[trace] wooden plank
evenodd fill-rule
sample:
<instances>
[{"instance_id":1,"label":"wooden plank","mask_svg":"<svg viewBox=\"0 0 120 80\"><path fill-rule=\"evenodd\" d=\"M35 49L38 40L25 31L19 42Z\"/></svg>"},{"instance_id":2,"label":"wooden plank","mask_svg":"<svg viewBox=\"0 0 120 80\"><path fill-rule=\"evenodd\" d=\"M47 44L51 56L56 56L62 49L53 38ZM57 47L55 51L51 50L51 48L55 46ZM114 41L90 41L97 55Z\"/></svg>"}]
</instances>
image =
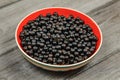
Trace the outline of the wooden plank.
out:
<instances>
[{"instance_id":1,"label":"wooden plank","mask_svg":"<svg viewBox=\"0 0 120 80\"><path fill-rule=\"evenodd\" d=\"M72 0L65 1L61 0L55 1L57 0L45 1L43 0L39 1L35 1L25 0L9 6L9 7L4 8L0 9L1 14L5 14L5 16L0 15L0 33L0 37L3 37L1 38L0 39L0 64L3 64L1 65L0 66L0 78L5 78L9 80L29 80L36 80L41 79L45 80L49 79L51 80L62 79L66 76L72 73L74 73L74 71L72 71L64 73L59 73L51 72L44 70L41 69L34 66L30 64L25 60L23 58L19 53L21 53L16 46L16 44L14 40L14 32L17 25L20 20L26 15L32 11L42 8L52 6L60 6L69 7L80 10L80 11L84 12L88 12L96 8L106 4L107 3L113 1L111 0L107 0L100 3L99 0L92 1L86 0L79 2L81 1L77 0L71 3ZM86 11L85 11L83 6L85 6L87 8L88 8L96 3L99 4L91 8ZM95 62L96 64L96 60L94 60L93 63ZM85 5L86 3L86 6ZM8 13L9 12L11 13ZM6 35L8 36L5 36Z\"/></svg>"},{"instance_id":2,"label":"wooden plank","mask_svg":"<svg viewBox=\"0 0 120 80\"><path fill-rule=\"evenodd\" d=\"M91 67L97 68L95 69L100 69L95 66L99 65L104 66L100 68L102 68L107 64L100 64L104 61L105 63L105 59L107 61L106 59L113 56L120 51L120 49L119 51L120 45L117 44L120 44L120 27L119 29L120 21L120 9L119 11L120 5L119 6L120 2L120 1L110 6L103 9L101 9L97 11L93 12L95 13L90 13L90 16L99 23L101 23L100 27L101 27L103 34L103 43L102 47L96 56L90 64L86 67L78 70L78 72L76 71L75 75L74 75L70 77L68 75L69 79L72 78L74 79L72 80L77 80L83 76L83 77L86 76L86 78L91 79L89 80L93 80L88 77L91 77L86 75L90 75L95 75L95 74L89 73L90 74L85 75L83 74L89 72L89 70L90 70L94 69ZM95 70L96 74L97 75L98 75L97 73L98 73L100 72L96 71ZM110 76L110 75L108 76L112 78L115 76ZM99 80L107 80L105 79L99 78L101 79ZM97 77L94 77L95 80L97 79L98 80ZM86 80L85 78L81 80ZM115 63L110 62L113 64ZM107 72L105 71L104 71L105 73ZM112 65L107 65L110 66ZM81 75L82 73L83 75Z\"/></svg>"},{"instance_id":3,"label":"wooden plank","mask_svg":"<svg viewBox=\"0 0 120 80\"><path fill-rule=\"evenodd\" d=\"M119 65L120 57L119 59L120 55L120 50L118 50L119 52L113 54L115 55L110 57L105 61L104 61L92 68L83 73L82 73L78 76L77 76L72 79L69 80L81 80L79 79L86 80L119 80L120 78L120 66L119 68L120 64Z\"/></svg>"},{"instance_id":4,"label":"wooden plank","mask_svg":"<svg viewBox=\"0 0 120 80\"><path fill-rule=\"evenodd\" d=\"M20 1L21 0L0 0L0 8L3 8L10 5Z\"/></svg>"}]
</instances>

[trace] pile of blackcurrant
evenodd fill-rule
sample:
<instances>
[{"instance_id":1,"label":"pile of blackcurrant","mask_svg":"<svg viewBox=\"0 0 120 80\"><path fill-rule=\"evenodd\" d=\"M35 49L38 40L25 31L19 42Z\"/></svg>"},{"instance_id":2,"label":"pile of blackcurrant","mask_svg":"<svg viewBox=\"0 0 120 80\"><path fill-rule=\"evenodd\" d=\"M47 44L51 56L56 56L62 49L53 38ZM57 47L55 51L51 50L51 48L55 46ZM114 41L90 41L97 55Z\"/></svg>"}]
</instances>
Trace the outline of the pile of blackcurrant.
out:
<instances>
[{"instance_id":1,"label":"pile of blackcurrant","mask_svg":"<svg viewBox=\"0 0 120 80\"><path fill-rule=\"evenodd\" d=\"M23 25L23 29L21 32L19 38L20 36L21 43L20 43L23 49L28 55L37 60L41 62L50 64L59 65L65 65L77 63L86 59L92 55L96 48L97 38L94 34L92 30L89 26L90 25L85 24L83 20L82 20L78 17L75 18L72 14L67 17L60 15L56 12L53 13L47 13L46 16L40 15L35 19L27 22L27 23L24 27Z\"/></svg>"}]
</instances>

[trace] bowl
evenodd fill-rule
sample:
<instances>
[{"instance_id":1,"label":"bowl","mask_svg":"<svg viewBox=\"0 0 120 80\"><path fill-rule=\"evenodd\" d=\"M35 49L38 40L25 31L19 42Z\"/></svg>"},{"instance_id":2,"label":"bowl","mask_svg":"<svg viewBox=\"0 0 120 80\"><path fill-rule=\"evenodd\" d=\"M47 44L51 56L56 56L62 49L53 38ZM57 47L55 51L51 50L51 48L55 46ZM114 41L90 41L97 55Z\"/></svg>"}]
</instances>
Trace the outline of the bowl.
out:
<instances>
[{"instance_id":1,"label":"bowl","mask_svg":"<svg viewBox=\"0 0 120 80\"><path fill-rule=\"evenodd\" d=\"M100 48L102 43L102 33L99 27L94 20L85 14L79 11L73 9L61 7L52 7L48 8L40 9L29 14L22 19L18 25L16 29L15 36L16 42L18 46L22 53L21 53L25 58L26 59L33 64L44 69L55 71L66 71L76 69L81 67L85 65L90 62L92 58L96 55ZM72 14L75 17L79 17L86 22L84 23L89 25L91 25L89 26L93 29L93 33L97 36L98 40L96 45L96 49L92 55L88 58L87 59L80 62L74 64L64 65L57 65L49 64L38 61L31 57L25 52L24 51L21 45L20 44L21 41L19 37L20 33L21 32L24 25L28 23L27 22L30 20L33 20L38 16L41 14L45 16L48 13L54 13L52 12L57 12L60 14L58 15L63 15L67 17Z\"/></svg>"}]
</instances>

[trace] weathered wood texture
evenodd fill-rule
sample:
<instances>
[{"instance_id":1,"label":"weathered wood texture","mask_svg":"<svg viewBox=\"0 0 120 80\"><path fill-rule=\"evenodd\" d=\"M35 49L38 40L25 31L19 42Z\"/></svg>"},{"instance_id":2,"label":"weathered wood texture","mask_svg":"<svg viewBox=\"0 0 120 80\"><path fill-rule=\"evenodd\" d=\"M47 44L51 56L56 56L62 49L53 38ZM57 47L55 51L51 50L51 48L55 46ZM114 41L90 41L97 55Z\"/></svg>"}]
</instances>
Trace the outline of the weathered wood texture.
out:
<instances>
[{"instance_id":1,"label":"weathered wood texture","mask_svg":"<svg viewBox=\"0 0 120 80\"><path fill-rule=\"evenodd\" d=\"M120 21L120 0L102 0L104 1L96 0L74 0L76 1L70 0L51 0L47 1L43 0L22 0L20 1L10 5L7 1L5 5L6 6L4 6L0 8L0 41L0 80L61 80L65 79L80 80L119 80L120 78L120 74L119 61L120 53L119 55L120 47L120 27L119 29ZM21 53L17 46L15 42L14 35L17 25L24 16L35 10L40 9L46 7L66 7L75 9L83 12L88 14L90 16L99 24L101 29L103 33L103 38L104 38L102 47L91 63L84 67L73 71L65 72L53 72L44 70L36 67L31 64L23 58L20 53ZM2 0L0 2L1 5ZM16 1L18 0L14 0L12 1ZM9 6L7 6L8 3Z\"/></svg>"},{"instance_id":2,"label":"weathered wood texture","mask_svg":"<svg viewBox=\"0 0 120 80\"><path fill-rule=\"evenodd\" d=\"M17 2L21 0L0 0L0 8L3 8L12 4L13 4Z\"/></svg>"}]
</instances>

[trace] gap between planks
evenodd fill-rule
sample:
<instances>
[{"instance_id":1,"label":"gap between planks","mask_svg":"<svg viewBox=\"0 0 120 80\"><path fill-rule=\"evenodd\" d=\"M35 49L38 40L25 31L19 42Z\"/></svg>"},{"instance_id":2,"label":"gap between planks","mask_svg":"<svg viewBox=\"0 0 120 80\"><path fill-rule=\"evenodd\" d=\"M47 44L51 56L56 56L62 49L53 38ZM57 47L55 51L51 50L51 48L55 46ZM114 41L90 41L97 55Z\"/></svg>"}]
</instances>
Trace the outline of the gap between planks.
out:
<instances>
[{"instance_id":1,"label":"gap between planks","mask_svg":"<svg viewBox=\"0 0 120 80\"><path fill-rule=\"evenodd\" d=\"M11 5L20 1L22 0L0 0L0 9Z\"/></svg>"}]
</instances>

